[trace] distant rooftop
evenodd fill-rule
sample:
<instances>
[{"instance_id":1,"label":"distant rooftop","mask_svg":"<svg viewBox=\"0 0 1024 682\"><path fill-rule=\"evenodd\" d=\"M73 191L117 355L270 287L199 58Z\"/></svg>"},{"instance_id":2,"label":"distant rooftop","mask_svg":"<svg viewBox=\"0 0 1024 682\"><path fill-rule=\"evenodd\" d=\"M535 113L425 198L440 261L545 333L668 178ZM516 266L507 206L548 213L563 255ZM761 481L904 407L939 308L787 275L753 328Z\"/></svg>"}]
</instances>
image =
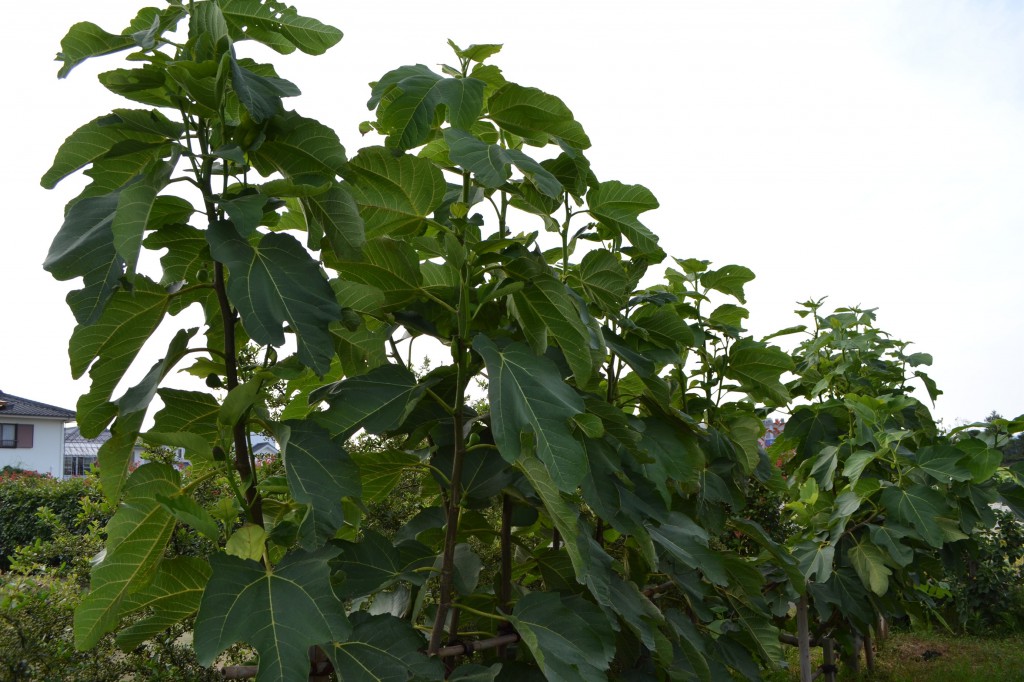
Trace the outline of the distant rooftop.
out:
<instances>
[{"instance_id":1,"label":"distant rooftop","mask_svg":"<svg viewBox=\"0 0 1024 682\"><path fill-rule=\"evenodd\" d=\"M0 391L0 417L34 417L60 419L64 421L71 421L75 419L75 411L16 396Z\"/></svg>"},{"instance_id":2,"label":"distant rooftop","mask_svg":"<svg viewBox=\"0 0 1024 682\"><path fill-rule=\"evenodd\" d=\"M65 427L65 455L96 456L98 450L101 445L111 438L112 434L109 430L104 430L95 438L90 439L82 436L78 427Z\"/></svg>"}]
</instances>

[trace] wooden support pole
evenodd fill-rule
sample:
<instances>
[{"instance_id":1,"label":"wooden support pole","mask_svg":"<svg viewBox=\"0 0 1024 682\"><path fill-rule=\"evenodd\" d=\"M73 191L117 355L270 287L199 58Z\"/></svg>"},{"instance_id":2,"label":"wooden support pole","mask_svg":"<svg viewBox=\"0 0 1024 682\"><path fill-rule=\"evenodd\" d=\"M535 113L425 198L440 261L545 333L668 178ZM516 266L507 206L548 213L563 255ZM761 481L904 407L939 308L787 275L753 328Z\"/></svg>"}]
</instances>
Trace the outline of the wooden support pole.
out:
<instances>
[{"instance_id":1,"label":"wooden support pole","mask_svg":"<svg viewBox=\"0 0 1024 682\"><path fill-rule=\"evenodd\" d=\"M822 669L826 682L836 682L836 674L834 642L831 638L825 637L822 642L823 654L823 664Z\"/></svg>"},{"instance_id":2,"label":"wooden support pole","mask_svg":"<svg viewBox=\"0 0 1024 682\"><path fill-rule=\"evenodd\" d=\"M851 650L845 658L844 662L852 674L857 675L860 671L860 651L862 644L862 640L860 635L854 634L852 638L852 643Z\"/></svg>"},{"instance_id":3,"label":"wooden support pole","mask_svg":"<svg viewBox=\"0 0 1024 682\"><path fill-rule=\"evenodd\" d=\"M800 682L811 682L812 678L812 674L810 660L810 638L808 618L808 598L805 593L800 598L797 604L797 617L800 672Z\"/></svg>"}]
</instances>

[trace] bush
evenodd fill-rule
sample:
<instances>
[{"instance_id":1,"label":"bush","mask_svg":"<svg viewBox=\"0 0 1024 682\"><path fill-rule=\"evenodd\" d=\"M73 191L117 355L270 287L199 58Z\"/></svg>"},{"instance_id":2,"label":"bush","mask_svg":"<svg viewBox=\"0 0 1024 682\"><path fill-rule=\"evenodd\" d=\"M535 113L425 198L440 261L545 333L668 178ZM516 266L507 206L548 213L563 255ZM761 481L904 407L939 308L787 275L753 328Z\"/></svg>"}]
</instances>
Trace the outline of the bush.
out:
<instances>
[{"instance_id":1,"label":"bush","mask_svg":"<svg viewBox=\"0 0 1024 682\"><path fill-rule=\"evenodd\" d=\"M0 474L0 509L4 510L0 518L0 570L10 569L9 558L18 547L52 539L54 526L38 516L37 511L42 507L47 507L60 522L59 526L83 534L91 522L96 521L102 525L110 515L110 510L103 502L102 497L94 480L89 478L59 480L31 473L5 468ZM80 502L84 497L88 500L85 506Z\"/></svg>"},{"instance_id":2,"label":"bush","mask_svg":"<svg viewBox=\"0 0 1024 682\"><path fill-rule=\"evenodd\" d=\"M62 680L66 682L116 682L126 679L135 679L195 682L209 682L222 679L217 671L199 666L190 647L178 642L182 626L162 638L128 652L117 650L113 634L105 636L96 647L83 652L74 649L72 633L73 610L82 597L78 576L9 573L0 577L0 678L12 682L43 680Z\"/></svg>"},{"instance_id":3,"label":"bush","mask_svg":"<svg viewBox=\"0 0 1024 682\"><path fill-rule=\"evenodd\" d=\"M962 554L959 570L953 571L949 581L953 609L957 624L962 631L972 634L988 634L994 632L1021 631L1024 627L1024 524L1010 511L996 510L997 525L979 536L977 551Z\"/></svg>"},{"instance_id":4,"label":"bush","mask_svg":"<svg viewBox=\"0 0 1024 682\"><path fill-rule=\"evenodd\" d=\"M31 523L40 533L32 542L11 552L9 573L0 573L0 679L15 682L34 680L61 680L75 682L118 682L126 679L206 682L222 679L217 671L200 667L190 646L182 642L182 635L191 627L188 621L176 626L159 637L131 651L118 650L114 634L106 635L95 647L85 652L75 650L73 639L73 612L87 589L90 560L102 546L102 525L97 517L110 515L106 503L93 499L88 493L76 501L77 512L69 523L49 507L41 507L31 516ZM21 499L40 500L34 492L58 490L64 495L91 489L88 482L48 481L40 488L34 479L23 479L17 483L28 490ZM64 509L65 517L70 516L69 509Z\"/></svg>"}]
</instances>

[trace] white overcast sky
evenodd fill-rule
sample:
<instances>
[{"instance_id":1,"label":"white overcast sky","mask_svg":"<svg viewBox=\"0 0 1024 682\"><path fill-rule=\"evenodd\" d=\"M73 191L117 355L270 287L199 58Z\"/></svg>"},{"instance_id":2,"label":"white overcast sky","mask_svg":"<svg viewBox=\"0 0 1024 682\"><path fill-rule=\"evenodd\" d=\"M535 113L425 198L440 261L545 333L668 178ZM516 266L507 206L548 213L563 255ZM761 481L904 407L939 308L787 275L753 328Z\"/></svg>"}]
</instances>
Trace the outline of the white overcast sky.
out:
<instances>
[{"instance_id":1,"label":"white overcast sky","mask_svg":"<svg viewBox=\"0 0 1024 682\"><path fill-rule=\"evenodd\" d=\"M515 3L391 1L357 3L305 0L296 9L343 29L346 38L323 57L288 56L275 59L280 74L298 84L304 94L287 105L334 128L352 155L364 144L356 128L366 118L367 83L400 64L453 62L445 41L505 44L495 60L510 80L554 93L567 103L594 142L589 155L599 179L644 184L658 196L662 207L644 218L672 256L746 265L758 275L747 288L751 331L758 336L798 323L795 302L827 295L827 303L878 308L879 326L936 358L930 373L944 391L934 411L948 425L984 418L993 409L1010 418L1024 411L1024 3L987 1L715 2L524 0ZM118 57L93 60L58 82L53 58L69 25L85 19L118 33L140 6L134 2L30 2L8 6L6 39L0 44L5 68L3 189L7 198L0 252L0 391L72 408L88 380L72 381L66 351L74 320L62 300L72 284L55 282L40 267L66 204L81 185L69 180L49 193L37 184L61 141L80 124L128 102L106 94L94 74L122 64Z\"/></svg>"}]
</instances>

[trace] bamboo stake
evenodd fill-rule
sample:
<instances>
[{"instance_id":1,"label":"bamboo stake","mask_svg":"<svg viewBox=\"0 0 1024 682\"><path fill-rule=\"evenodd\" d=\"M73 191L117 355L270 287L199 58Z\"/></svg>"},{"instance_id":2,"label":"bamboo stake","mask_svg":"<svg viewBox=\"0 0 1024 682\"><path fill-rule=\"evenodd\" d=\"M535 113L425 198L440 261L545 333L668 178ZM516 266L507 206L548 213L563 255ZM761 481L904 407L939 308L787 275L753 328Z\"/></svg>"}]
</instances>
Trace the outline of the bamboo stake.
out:
<instances>
[{"instance_id":1,"label":"bamboo stake","mask_svg":"<svg viewBox=\"0 0 1024 682\"><path fill-rule=\"evenodd\" d=\"M812 678L810 659L810 637L808 619L808 596L805 594L800 597L797 606L797 618L799 649L800 675L800 682L811 682Z\"/></svg>"}]
</instances>

